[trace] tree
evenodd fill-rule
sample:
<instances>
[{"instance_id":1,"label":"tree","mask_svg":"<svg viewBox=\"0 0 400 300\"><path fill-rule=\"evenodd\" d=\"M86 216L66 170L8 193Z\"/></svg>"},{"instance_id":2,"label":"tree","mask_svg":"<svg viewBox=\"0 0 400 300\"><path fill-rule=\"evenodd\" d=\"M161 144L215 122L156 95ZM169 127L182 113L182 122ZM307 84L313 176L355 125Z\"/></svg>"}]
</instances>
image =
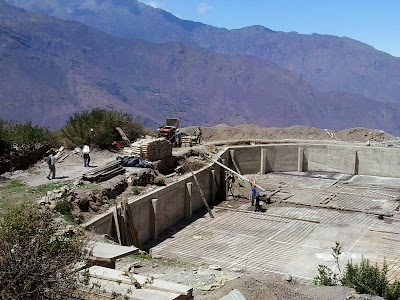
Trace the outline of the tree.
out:
<instances>
[{"instance_id":1,"label":"tree","mask_svg":"<svg viewBox=\"0 0 400 300\"><path fill-rule=\"evenodd\" d=\"M122 128L130 140L136 140L139 136L143 134L143 129L140 123L134 121L130 115L118 112L101 109L93 109L95 110L75 114L69 118L67 123L62 130L63 134L73 146L77 146L82 147L85 143L101 149L106 149L111 147L112 142L119 138L119 134L116 129L116 127Z\"/></svg>"}]
</instances>

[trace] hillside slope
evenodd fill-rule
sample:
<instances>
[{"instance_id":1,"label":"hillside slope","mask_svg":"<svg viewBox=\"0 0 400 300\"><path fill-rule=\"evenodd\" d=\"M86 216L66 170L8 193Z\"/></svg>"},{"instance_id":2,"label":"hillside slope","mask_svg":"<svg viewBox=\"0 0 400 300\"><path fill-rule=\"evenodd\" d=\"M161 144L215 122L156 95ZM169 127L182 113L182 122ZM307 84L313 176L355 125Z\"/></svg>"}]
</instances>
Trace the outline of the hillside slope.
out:
<instances>
[{"instance_id":1,"label":"hillside slope","mask_svg":"<svg viewBox=\"0 0 400 300\"><path fill-rule=\"evenodd\" d=\"M360 96L334 93L322 93L313 89L297 75L268 62L247 56L229 56L191 48L174 43L160 44L119 39L78 23L27 12L7 5L0 0L0 100L1 106L0 117L20 121L29 120L58 129L72 113L97 107L119 110L134 115L149 125L161 124L165 117L180 117L183 126L194 124L211 125L222 123L233 125L244 123L252 123L267 126L305 125L340 129L358 126L378 128L393 132L398 132L399 106L378 103Z\"/></svg>"},{"instance_id":2,"label":"hillside slope","mask_svg":"<svg viewBox=\"0 0 400 300\"><path fill-rule=\"evenodd\" d=\"M182 20L165 11L145 5L135 0L104 0L100 1L78 0L55 0L51 1L35 0L8 0L9 2L33 11L38 11L64 19L78 21L116 36L132 39L142 39L159 43L177 41L191 46L202 47L221 53L235 55L251 55L274 62L284 68L294 71L316 88L325 91L338 91L359 94L381 102L400 102L400 59L376 50L372 47L357 41L347 38L316 34L308 35L303 35L295 33L275 32L261 26L255 26L234 30L227 30L206 25L201 23Z\"/></svg>"}]
</instances>

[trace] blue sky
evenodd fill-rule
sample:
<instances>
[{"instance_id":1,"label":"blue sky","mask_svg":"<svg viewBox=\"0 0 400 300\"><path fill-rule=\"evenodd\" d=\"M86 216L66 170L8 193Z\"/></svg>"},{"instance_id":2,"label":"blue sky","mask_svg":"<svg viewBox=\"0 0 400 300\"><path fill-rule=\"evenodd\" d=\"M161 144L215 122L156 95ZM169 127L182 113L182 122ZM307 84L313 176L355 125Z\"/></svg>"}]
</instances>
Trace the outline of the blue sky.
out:
<instances>
[{"instance_id":1,"label":"blue sky","mask_svg":"<svg viewBox=\"0 0 400 300\"><path fill-rule=\"evenodd\" d=\"M265 0L140 0L145 3L168 11L181 18L200 22L219 27L224 27L230 29L254 25L262 25L275 31L294 31L304 34L318 33L349 37L367 43L378 49L400 57L400 0L277 0L273 1Z\"/></svg>"}]
</instances>

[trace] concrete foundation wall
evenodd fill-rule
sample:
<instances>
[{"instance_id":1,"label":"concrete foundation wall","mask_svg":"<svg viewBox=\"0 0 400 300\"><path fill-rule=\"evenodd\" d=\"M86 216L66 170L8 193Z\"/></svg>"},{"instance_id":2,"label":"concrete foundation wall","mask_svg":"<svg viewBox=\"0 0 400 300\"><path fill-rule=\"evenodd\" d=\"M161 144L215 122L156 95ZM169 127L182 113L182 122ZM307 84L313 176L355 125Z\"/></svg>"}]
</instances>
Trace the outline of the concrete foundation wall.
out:
<instances>
[{"instance_id":1,"label":"concrete foundation wall","mask_svg":"<svg viewBox=\"0 0 400 300\"><path fill-rule=\"evenodd\" d=\"M299 146L304 149L304 157L303 170L312 171L337 172L340 173L355 174L355 170L356 150L351 147L347 147L332 145L309 145L305 146Z\"/></svg>"},{"instance_id":2,"label":"concrete foundation wall","mask_svg":"<svg viewBox=\"0 0 400 300\"><path fill-rule=\"evenodd\" d=\"M203 207L204 203L201 196L199 188L194 180L193 176L187 176L181 180L173 183L165 187L160 188L149 194L142 197L131 200L127 199L134 220L134 224L139 236L139 240L143 243L149 240L158 234L166 230L183 219L191 216L191 213ZM219 167L215 169L211 166L199 171L195 172L197 179L206 199L210 204L215 197L216 187L213 183L214 181L211 170L214 170L216 179L219 185L220 179L220 172ZM91 229L100 234L105 234L109 233L111 222L113 222L112 209L106 213L96 217L84 225L86 229ZM158 199L155 203L157 212L156 221L153 212L153 199ZM189 192L187 183L192 183L191 197Z\"/></svg>"},{"instance_id":3,"label":"concrete foundation wall","mask_svg":"<svg viewBox=\"0 0 400 300\"><path fill-rule=\"evenodd\" d=\"M220 161L235 171L234 161L242 174L253 174L261 172L304 171L316 171L389 177L400 177L400 150L396 149L371 147L325 144L302 144L275 144L259 146L244 146L232 147L221 154ZM189 174L178 181L162 187L147 195L128 201L134 220L135 227L138 232L141 243L148 241L185 218L190 219L192 213L204 206L199 189L193 177ZM219 190L218 197L223 199L225 195L225 170L216 164L195 172L205 197L209 203L215 199ZM92 228L96 232L102 234L108 233L113 220L111 211L101 215L84 224L87 229Z\"/></svg>"},{"instance_id":4,"label":"concrete foundation wall","mask_svg":"<svg viewBox=\"0 0 400 300\"><path fill-rule=\"evenodd\" d=\"M250 174L259 173L261 169L261 154L263 148L265 153L264 162L264 169L265 173L272 172L297 171L311 171L334 172L350 174L391 177L400 177L400 150L392 148L384 148L348 145L322 144L273 144L261 146L233 147L229 149L234 150L234 154L236 162L243 174ZM231 163L228 158L228 165L233 168ZM225 156L229 157L225 152Z\"/></svg>"}]
</instances>

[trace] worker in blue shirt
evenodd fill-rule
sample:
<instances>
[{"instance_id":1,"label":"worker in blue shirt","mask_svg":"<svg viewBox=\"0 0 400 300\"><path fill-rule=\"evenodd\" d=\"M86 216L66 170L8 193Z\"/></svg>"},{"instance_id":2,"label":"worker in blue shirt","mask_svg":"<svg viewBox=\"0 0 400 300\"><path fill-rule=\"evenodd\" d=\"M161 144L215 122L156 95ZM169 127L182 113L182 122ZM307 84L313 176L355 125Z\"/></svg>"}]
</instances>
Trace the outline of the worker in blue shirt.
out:
<instances>
[{"instance_id":1,"label":"worker in blue shirt","mask_svg":"<svg viewBox=\"0 0 400 300\"><path fill-rule=\"evenodd\" d=\"M256 188L256 186L254 183L252 186L252 207L254 204L255 208L255 212L260 212L261 210L260 201L260 197L259 193Z\"/></svg>"}]
</instances>

